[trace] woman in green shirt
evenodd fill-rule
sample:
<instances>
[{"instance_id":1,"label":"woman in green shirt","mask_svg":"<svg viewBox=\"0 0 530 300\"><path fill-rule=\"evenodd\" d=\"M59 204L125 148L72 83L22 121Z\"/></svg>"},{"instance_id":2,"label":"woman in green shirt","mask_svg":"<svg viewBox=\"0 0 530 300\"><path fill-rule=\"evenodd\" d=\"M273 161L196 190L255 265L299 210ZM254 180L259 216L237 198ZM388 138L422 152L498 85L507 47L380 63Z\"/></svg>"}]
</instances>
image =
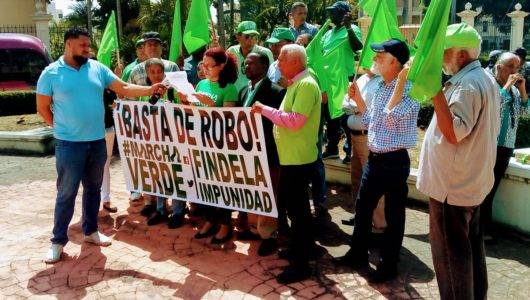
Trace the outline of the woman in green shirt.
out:
<instances>
[{"instance_id":1,"label":"woman in green shirt","mask_svg":"<svg viewBox=\"0 0 530 300\"><path fill-rule=\"evenodd\" d=\"M206 78L200 81L195 88L196 94L193 95L205 106L216 107L234 107L238 98L238 93L234 84L238 77L236 60L234 56L228 53L222 48L211 48L205 52L202 63L202 69ZM179 93L179 97L184 104L188 103L186 95Z\"/></svg>"},{"instance_id":2,"label":"woman in green shirt","mask_svg":"<svg viewBox=\"0 0 530 300\"><path fill-rule=\"evenodd\" d=\"M197 93L195 95L202 105L213 107L234 107L238 98L237 90L234 84L236 82L238 74L236 59L233 55L228 53L222 48L217 47L207 50L204 55L202 68L206 79L201 80L197 85L195 89ZM232 238L233 230L231 223L231 211L226 209L209 206L205 207L205 215L206 221L194 237L200 239L214 235L211 240L211 244L221 244L227 242ZM185 95L179 92L179 97L184 104L189 104Z\"/></svg>"}]
</instances>

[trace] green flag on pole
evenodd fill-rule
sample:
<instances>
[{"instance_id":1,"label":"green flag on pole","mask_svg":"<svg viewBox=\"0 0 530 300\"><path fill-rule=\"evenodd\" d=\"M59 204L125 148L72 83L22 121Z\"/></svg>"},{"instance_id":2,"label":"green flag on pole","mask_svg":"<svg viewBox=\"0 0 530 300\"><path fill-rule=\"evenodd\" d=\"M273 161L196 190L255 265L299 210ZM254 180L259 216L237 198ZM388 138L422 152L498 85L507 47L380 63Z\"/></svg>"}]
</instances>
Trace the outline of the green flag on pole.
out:
<instances>
[{"instance_id":1,"label":"green flag on pole","mask_svg":"<svg viewBox=\"0 0 530 300\"><path fill-rule=\"evenodd\" d=\"M407 78L412 82L412 86L409 95L414 99L421 103L430 101L440 89L442 77L442 71L445 37L451 5L452 1L444 0L433 0L430 4L417 36L414 43L418 47Z\"/></svg>"},{"instance_id":2,"label":"green flag on pole","mask_svg":"<svg viewBox=\"0 0 530 300\"><path fill-rule=\"evenodd\" d=\"M307 62L308 66L317 74L318 79L321 90L327 91L328 85L326 76L318 76L318 74L322 75L326 73L323 70L324 66L322 46L322 42L321 41L323 36L328 30L329 24L332 22L328 19L321 27L319 31L311 41L306 48Z\"/></svg>"},{"instance_id":3,"label":"green flag on pole","mask_svg":"<svg viewBox=\"0 0 530 300\"><path fill-rule=\"evenodd\" d=\"M365 13L372 17L374 17L379 0L361 0L359 4L359 5ZM393 18L398 18L397 17L397 7L396 0L383 0L386 2L390 15L395 17ZM396 23L397 23L397 19L396 19Z\"/></svg>"},{"instance_id":4,"label":"green flag on pole","mask_svg":"<svg viewBox=\"0 0 530 300\"><path fill-rule=\"evenodd\" d=\"M119 48L116 21L114 11L112 11L105 28L104 33L102 37L98 51L97 57L98 61L110 68L111 66L112 52Z\"/></svg>"},{"instance_id":5,"label":"green flag on pole","mask_svg":"<svg viewBox=\"0 0 530 300\"><path fill-rule=\"evenodd\" d=\"M192 0L184 32L183 41L186 48L189 53L192 53L198 49L210 43L209 22L210 24L209 9L206 0Z\"/></svg>"},{"instance_id":6,"label":"green flag on pole","mask_svg":"<svg viewBox=\"0 0 530 300\"><path fill-rule=\"evenodd\" d=\"M375 52L371 49L370 45L374 43L380 43L393 38L405 41L405 39L399 30L395 16L390 11L388 7L387 0L375 0L376 6L372 18L372 22L369 28L369 30L361 55L359 62L359 65L364 68L370 68L372 65Z\"/></svg>"},{"instance_id":7,"label":"green flag on pole","mask_svg":"<svg viewBox=\"0 0 530 300\"><path fill-rule=\"evenodd\" d=\"M177 62L178 58L182 52L182 38L181 19L180 4L180 0L175 0L175 5L173 19L172 33L171 40L169 58L170 61Z\"/></svg>"}]
</instances>

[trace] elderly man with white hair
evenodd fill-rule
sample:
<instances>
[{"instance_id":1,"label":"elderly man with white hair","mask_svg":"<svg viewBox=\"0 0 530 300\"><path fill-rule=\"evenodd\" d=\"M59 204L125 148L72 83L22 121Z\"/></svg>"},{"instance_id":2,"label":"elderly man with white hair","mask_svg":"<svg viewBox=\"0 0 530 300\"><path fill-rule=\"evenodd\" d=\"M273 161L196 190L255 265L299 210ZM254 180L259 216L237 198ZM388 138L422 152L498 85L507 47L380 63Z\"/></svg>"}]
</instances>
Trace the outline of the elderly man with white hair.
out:
<instances>
[{"instance_id":1,"label":"elderly man with white hair","mask_svg":"<svg viewBox=\"0 0 530 300\"><path fill-rule=\"evenodd\" d=\"M381 76L382 80L374 94L369 108L356 83L352 82L348 91L348 95L356 104L363 117L362 123L368 130L368 137L367 141L369 150L368 160L363 169L358 199L356 203L354 231L350 243L351 247L345 255L334 260L335 264L361 269L368 268L368 251L372 226L372 215L381 197L385 195L385 216L387 223L387 227L383 234L383 242L384 246L381 250L381 258L376 271L368 278L372 282L384 282L397 277L397 266L405 228L405 203L408 193L407 179L410 171L410 160L407 149L416 147L417 131L416 124L420 105L407 95L411 85L403 71L404 65L408 62L410 55L407 44L403 41L396 39L391 39L380 44L371 44L371 48L376 52L373 68L375 72Z\"/></svg>"},{"instance_id":2,"label":"elderly man with white hair","mask_svg":"<svg viewBox=\"0 0 530 300\"><path fill-rule=\"evenodd\" d=\"M481 205L481 221L484 231L484 239L486 243L495 241L492 236L494 233L492 229L492 208L494 196L511 158L514 150L519 117L527 112L528 100L525 77L518 72L521 64L520 59L515 53L510 52L506 52L501 54L491 69L497 83L497 87L501 95L500 126L500 131L497 140L497 152L494 170L494 176L495 178L493 187Z\"/></svg>"},{"instance_id":3,"label":"elderly man with white hair","mask_svg":"<svg viewBox=\"0 0 530 300\"><path fill-rule=\"evenodd\" d=\"M307 61L305 50L301 45L290 44L282 47L278 60L278 66L282 74L288 81L287 90L279 109L275 109L257 102L253 106L253 111L261 114L272 121L274 125L273 131L280 162L280 180L278 194L278 200L287 209L287 213L291 221L291 248L279 253L279 257L287 259L291 262L277 278L279 283L286 284L304 280L312 274L308 263L316 246L312 232L311 215L308 196L308 191L310 179L314 171L314 164L318 156L317 141L321 110L321 93L316 81L308 72L306 67Z\"/></svg>"},{"instance_id":4,"label":"elderly man with white hair","mask_svg":"<svg viewBox=\"0 0 530 300\"><path fill-rule=\"evenodd\" d=\"M485 299L487 295L487 277L482 229L479 221L480 205L493 186L494 180L494 170L499 129L499 113L500 95L495 80L482 68L478 58L482 39L475 29L462 23L448 26L446 33L443 72L452 76L442 89L433 99L435 114L426 132L420 157L417 187L421 192L430 197L430 239L432 256L441 299Z\"/></svg>"}]
</instances>

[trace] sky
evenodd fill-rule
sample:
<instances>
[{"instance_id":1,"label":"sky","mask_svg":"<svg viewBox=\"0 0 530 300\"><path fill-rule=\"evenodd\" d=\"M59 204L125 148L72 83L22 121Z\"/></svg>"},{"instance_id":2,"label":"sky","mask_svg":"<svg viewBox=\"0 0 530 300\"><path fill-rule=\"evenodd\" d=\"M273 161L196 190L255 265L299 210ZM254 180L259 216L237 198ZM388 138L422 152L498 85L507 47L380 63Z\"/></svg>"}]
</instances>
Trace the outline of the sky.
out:
<instances>
[{"instance_id":1,"label":"sky","mask_svg":"<svg viewBox=\"0 0 530 300\"><path fill-rule=\"evenodd\" d=\"M72 4L76 2L75 0L53 0L51 1L55 3L57 9L61 9L62 10L64 15L68 15L71 11L69 8ZM97 3L97 0L92 0L93 4Z\"/></svg>"}]
</instances>

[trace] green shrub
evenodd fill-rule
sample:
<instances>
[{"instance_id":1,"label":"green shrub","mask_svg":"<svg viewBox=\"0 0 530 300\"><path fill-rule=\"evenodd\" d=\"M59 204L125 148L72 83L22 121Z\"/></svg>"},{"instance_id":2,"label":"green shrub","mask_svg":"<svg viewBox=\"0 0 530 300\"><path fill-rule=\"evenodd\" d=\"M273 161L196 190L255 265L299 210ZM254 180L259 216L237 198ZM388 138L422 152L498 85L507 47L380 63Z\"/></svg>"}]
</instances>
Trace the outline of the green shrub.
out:
<instances>
[{"instance_id":1,"label":"green shrub","mask_svg":"<svg viewBox=\"0 0 530 300\"><path fill-rule=\"evenodd\" d=\"M515 148L526 148L530 147L530 116L522 116L519 120L518 129L516 139Z\"/></svg>"},{"instance_id":2,"label":"green shrub","mask_svg":"<svg viewBox=\"0 0 530 300\"><path fill-rule=\"evenodd\" d=\"M36 98L35 91L4 91L0 93L0 116L14 115L25 114L31 114L36 112Z\"/></svg>"},{"instance_id":3,"label":"green shrub","mask_svg":"<svg viewBox=\"0 0 530 300\"><path fill-rule=\"evenodd\" d=\"M516 139L515 148L526 148L530 147L530 115L525 115L527 116L522 116L519 120L517 135ZM430 104L424 104L420 109L418 116L417 126L422 129L426 129L430 122L434 113L434 107Z\"/></svg>"}]
</instances>

